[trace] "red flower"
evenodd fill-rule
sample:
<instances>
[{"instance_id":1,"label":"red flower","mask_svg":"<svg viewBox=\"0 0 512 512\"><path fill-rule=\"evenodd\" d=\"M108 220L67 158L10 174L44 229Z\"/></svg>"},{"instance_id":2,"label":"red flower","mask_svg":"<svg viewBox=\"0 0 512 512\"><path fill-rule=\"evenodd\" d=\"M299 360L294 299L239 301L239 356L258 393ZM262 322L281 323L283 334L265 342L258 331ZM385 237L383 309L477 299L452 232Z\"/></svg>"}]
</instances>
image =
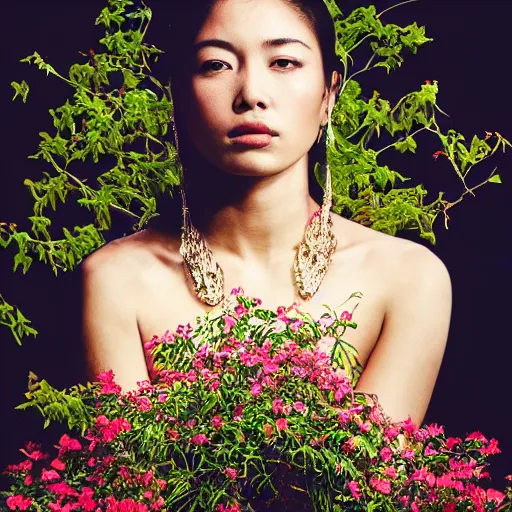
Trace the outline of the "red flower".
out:
<instances>
[{"instance_id":1,"label":"red flower","mask_svg":"<svg viewBox=\"0 0 512 512\"><path fill-rule=\"evenodd\" d=\"M437 160L437 158L441 155L448 156L445 152L441 151L438 151L436 152L432 155L435 160Z\"/></svg>"},{"instance_id":2,"label":"red flower","mask_svg":"<svg viewBox=\"0 0 512 512\"><path fill-rule=\"evenodd\" d=\"M276 420L276 427L279 433L280 431L288 429L288 423L286 418L278 418L280 419Z\"/></svg>"},{"instance_id":3,"label":"red flower","mask_svg":"<svg viewBox=\"0 0 512 512\"><path fill-rule=\"evenodd\" d=\"M221 428L223 425L223 421L221 417L217 415L218 416L214 416L211 420L211 423L214 428L217 429Z\"/></svg>"},{"instance_id":4,"label":"red flower","mask_svg":"<svg viewBox=\"0 0 512 512\"><path fill-rule=\"evenodd\" d=\"M201 445L209 443L210 441L206 435L202 434L198 434L194 436L193 436L190 442L196 445Z\"/></svg>"},{"instance_id":5,"label":"red flower","mask_svg":"<svg viewBox=\"0 0 512 512\"><path fill-rule=\"evenodd\" d=\"M43 468L42 471L41 477L41 481L48 481L57 480L61 478L61 477L57 471L53 470L48 470Z\"/></svg>"},{"instance_id":6,"label":"red flower","mask_svg":"<svg viewBox=\"0 0 512 512\"><path fill-rule=\"evenodd\" d=\"M63 470L67 467L66 466L65 462L61 461L61 460L57 458L53 460L50 465L51 467L57 470Z\"/></svg>"},{"instance_id":7,"label":"red flower","mask_svg":"<svg viewBox=\"0 0 512 512\"><path fill-rule=\"evenodd\" d=\"M230 468L226 468L224 471L227 476L231 479L235 479L237 476L238 472L236 469Z\"/></svg>"},{"instance_id":8,"label":"red flower","mask_svg":"<svg viewBox=\"0 0 512 512\"><path fill-rule=\"evenodd\" d=\"M7 498L6 503L10 510L27 510L31 506L32 502L32 498L28 497L24 497L23 495L16 495Z\"/></svg>"}]
</instances>

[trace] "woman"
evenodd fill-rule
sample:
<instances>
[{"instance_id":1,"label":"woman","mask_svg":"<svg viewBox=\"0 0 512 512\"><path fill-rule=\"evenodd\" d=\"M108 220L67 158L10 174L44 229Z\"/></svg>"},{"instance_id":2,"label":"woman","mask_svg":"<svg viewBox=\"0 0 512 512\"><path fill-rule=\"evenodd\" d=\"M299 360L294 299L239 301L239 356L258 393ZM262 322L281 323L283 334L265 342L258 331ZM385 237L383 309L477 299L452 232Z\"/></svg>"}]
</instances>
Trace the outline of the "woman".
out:
<instances>
[{"instance_id":1,"label":"woman","mask_svg":"<svg viewBox=\"0 0 512 512\"><path fill-rule=\"evenodd\" d=\"M319 319L325 303L336 307L357 290L364 296L353 319L359 326L344 337L358 350L364 370L355 389L377 395L385 411L394 422L411 418L416 425L423 421L439 371L446 344L451 312L451 283L446 267L429 249L413 242L389 236L330 213L329 179L323 199L314 200L311 169L315 152L322 148L322 136L342 84L337 72L332 20L322 0L195 0L180 8L174 28L172 79L177 134L186 187L185 236L183 243L178 231L170 229L172 218L163 216L159 225L110 243L87 258L83 266L84 298L84 334L91 378L110 368L124 390L137 388L137 383L153 376L151 360L142 343L204 313L220 298L213 293L199 297L195 290L201 279L211 278L224 294L241 285L246 295L261 298L263 307L274 309L305 297L304 281L321 277L320 285L308 300L301 301L301 308ZM294 276L294 262L314 228L307 225L315 212L324 212L313 219L324 231L324 239L315 241L319 256L328 254L325 275L308 259L300 280ZM195 258L211 256L214 273L209 275L203 261L195 268ZM330 340L322 340L319 348L328 350ZM347 302L345 309L357 306Z\"/></svg>"}]
</instances>

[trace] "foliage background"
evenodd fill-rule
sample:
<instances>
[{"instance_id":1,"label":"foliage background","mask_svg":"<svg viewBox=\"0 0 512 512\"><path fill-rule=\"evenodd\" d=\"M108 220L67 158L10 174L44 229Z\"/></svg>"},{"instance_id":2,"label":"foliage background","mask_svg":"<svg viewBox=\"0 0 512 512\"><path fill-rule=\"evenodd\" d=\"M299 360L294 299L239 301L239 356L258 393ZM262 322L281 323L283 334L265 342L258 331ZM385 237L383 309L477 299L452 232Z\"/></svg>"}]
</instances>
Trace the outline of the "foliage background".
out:
<instances>
[{"instance_id":1,"label":"foliage background","mask_svg":"<svg viewBox=\"0 0 512 512\"><path fill-rule=\"evenodd\" d=\"M504 184L488 184L476 192L476 198L467 197L450 212L449 232L444 230L442 216L436 222L437 245L433 247L413 233L398 233L430 247L446 263L453 281L454 307L447 351L426 420L446 425L447 433L456 436L476 429L499 440L503 453L490 459L493 486L499 488L512 463L512 437L510 403L510 360L509 297L512 281L508 212L512 173L510 154L496 154L490 162L476 166L469 184L481 183L496 165ZM405 25L417 21L435 41L420 48L417 55L406 55L404 64L388 76L382 68L357 76L367 98L376 90L393 103L428 80L439 80L438 105L452 117L437 116L442 130L452 127L470 138L474 133L483 136L484 130L498 132L511 139L507 56L512 48L508 35L512 3L501 0L424 0L397 8L385 15L385 21ZM36 151L40 131L52 132L52 121L47 109L59 107L72 92L66 84L18 61L36 51L59 71L65 71L102 36L101 28L94 27L94 19L106 3L102 0L75 1L54 0L42 4L34 1L11 3L4 7L4 45L1 82L3 161L0 170L0 221L14 221L26 230L32 209L32 198L22 179L39 179L45 163L25 158ZM0 251L1 287L10 302L18 304L40 333L37 338L27 338L19 348L6 327L0 331L0 360L3 364L0 374L2 401L0 412L9 433L0 440L0 467L17 459L17 450L26 439L40 438L42 421L36 413L13 411L23 399L29 369L59 389L83 379L80 345L80 272L54 277L50 267L35 263L27 274L11 274L12 253ZM384 153L383 162L412 179L407 186L423 183L431 192L426 200L436 199L438 190L445 190L447 199L460 197L460 183L449 163L430 158L438 148L434 136L419 137L417 154ZM52 232L58 233L61 226L89 223L85 212L71 205L61 205L53 215ZM165 2L149 2L155 14L147 41L165 50ZM25 79L31 86L27 104L12 101L11 81ZM344 11L373 3L381 10L398 2L386 0L363 1L344 1ZM114 229L106 235L110 240L129 231L129 221L113 215ZM164 57L152 70L161 81L166 81ZM356 68L370 57L363 47L355 52ZM100 163L90 168L91 178L106 170L106 164ZM384 135L379 143L383 147L389 143Z\"/></svg>"}]
</instances>

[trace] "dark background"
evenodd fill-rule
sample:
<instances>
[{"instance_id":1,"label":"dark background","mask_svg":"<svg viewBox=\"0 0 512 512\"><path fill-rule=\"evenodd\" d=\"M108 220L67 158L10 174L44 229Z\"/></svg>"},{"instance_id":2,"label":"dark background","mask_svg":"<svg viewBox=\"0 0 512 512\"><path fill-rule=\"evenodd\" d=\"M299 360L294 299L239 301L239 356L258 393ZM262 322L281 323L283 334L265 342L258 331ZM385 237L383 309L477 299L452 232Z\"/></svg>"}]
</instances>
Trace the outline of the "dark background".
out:
<instances>
[{"instance_id":1,"label":"dark background","mask_svg":"<svg viewBox=\"0 0 512 512\"><path fill-rule=\"evenodd\" d=\"M476 430L498 439L503 453L490 457L491 486L500 489L505 486L504 475L512 473L510 334L510 292L512 281L510 245L510 198L512 175L510 150L476 166L470 173L470 187L486 179L496 165L504 184L487 184L450 211L449 231L445 231L441 215L436 223L437 246L432 246L412 232L398 234L428 246L447 264L453 284L453 310L447 350L425 422L445 425L447 434L461 437ZM464 134L469 142L475 134L483 139L485 131L497 132L512 140L510 97L510 25L512 2L508 0L463 1L449 0L442 1L422 0L393 9L382 18L383 22L405 26L416 21L434 41L420 48L418 55L404 54L404 64L388 76L382 67L358 76L366 99L376 90L393 105L404 95L421 87L425 80L439 80L438 104L451 118L436 114L443 131L451 127ZM43 170L53 173L50 164L25 158L37 151L40 130L54 134L48 109L60 107L73 92L63 81L18 61L36 50L64 76L72 63L85 61L77 52L97 48L103 33L93 22L107 0L54 0L45 2L18 1L2 5L3 44L0 89L2 121L2 161L0 187L0 221L12 221L27 231L33 203L30 193L23 183L24 178L40 179ZM1 292L9 303L17 304L39 332L38 338L28 338L18 347L8 328L0 326L0 378L2 398L0 413L5 433L0 438L0 466L21 461L18 451L26 440L54 439L58 426L41 435L42 419L36 412L13 410L24 399L29 369L59 389L82 380L80 341L80 281L78 272L54 276L50 267L36 262L26 275L11 272L14 250L0 251ZM417 139L419 148L416 155L385 152L380 162L414 179L404 185L424 184L432 201L442 189L450 201L459 198L463 189L452 167L441 157L435 162L430 155L441 148L435 135L423 133ZM71 204L59 206L57 212L46 212L52 219L52 234L58 238L61 227L89 223L88 215ZM147 0L157 18L145 41L165 49L165 6L168 0ZM31 87L27 104L11 101L14 92L9 83L25 79ZM374 4L379 12L395 2L376 0L372 2L339 2L346 14L356 6ZM114 216L114 227L107 239L117 238L130 229L126 222ZM365 49L356 54L355 71L363 67L370 54ZM155 72L162 82L166 81L164 62ZM84 177L89 174L84 163L77 172ZM383 138L372 147L381 147L390 141Z\"/></svg>"}]
</instances>

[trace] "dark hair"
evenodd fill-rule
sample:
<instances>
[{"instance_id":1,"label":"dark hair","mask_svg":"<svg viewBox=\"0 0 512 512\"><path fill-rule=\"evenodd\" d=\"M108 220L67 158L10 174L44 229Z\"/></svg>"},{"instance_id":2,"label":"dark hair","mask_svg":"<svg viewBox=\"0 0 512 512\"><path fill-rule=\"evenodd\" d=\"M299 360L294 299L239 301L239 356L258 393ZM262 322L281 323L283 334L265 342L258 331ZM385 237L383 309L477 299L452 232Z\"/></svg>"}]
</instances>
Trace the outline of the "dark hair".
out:
<instances>
[{"instance_id":1,"label":"dark hair","mask_svg":"<svg viewBox=\"0 0 512 512\"><path fill-rule=\"evenodd\" d=\"M194 204L204 204L201 191L211 200L212 187L208 186L208 179L217 184L221 176L202 175L200 170L208 167L208 163L188 138L182 121L186 83L185 78L193 61L192 48L196 36L217 0L173 0L166 14L171 19L167 33L170 34L163 46L167 54L164 60L168 65L166 72L170 77L179 146L179 156L185 171L185 183L187 191L194 190ZM335 52L335 34L333 20L323 0L281 0L296 10L316 35L321 50L326 88L330 88L332 72L339 69L339 60ZM322 139L313 145L308 154L308 170L309 192L316 202L322 203L323 190L317 181L313 171L316 161L325 166L325 129ZM174 216L178 206L169 204L179 202L179 195L175 195L172 200L160 201L158 210L162 215L161 222L168 226L170 221L170 215ZM187 176L187 169L194 169L194 177Z\"/></svg>"}]
</instances>

